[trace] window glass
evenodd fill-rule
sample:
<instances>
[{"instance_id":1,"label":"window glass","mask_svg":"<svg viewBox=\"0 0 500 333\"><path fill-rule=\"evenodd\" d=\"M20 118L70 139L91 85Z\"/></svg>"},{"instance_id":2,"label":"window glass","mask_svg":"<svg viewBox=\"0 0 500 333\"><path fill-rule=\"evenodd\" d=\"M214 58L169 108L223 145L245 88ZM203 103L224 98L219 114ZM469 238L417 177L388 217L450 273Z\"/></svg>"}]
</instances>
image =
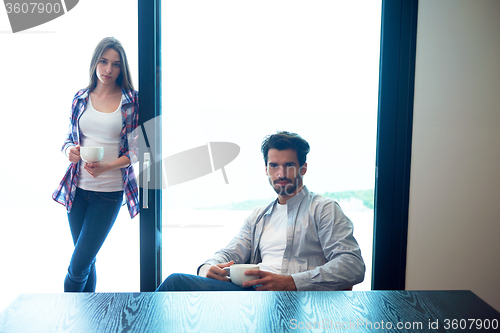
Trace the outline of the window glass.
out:
<instances>
[{"instance_id":1,"label":"window glass","mask_svg":"<svg viewBox=\"0 0 500 333\"><path fill-rule=\"evenodd\" d=\"M221 170L167 188L163 193L163 278L174 272L196 274L196 268L232 239L251 210L274 199L276 195L267 180L260 145L265 136L280 130L296 132L309 142L311 149L308 159L308 171L303 181L309 190L336 199L355 225L355 236L360 244L367 269L364 283L355 287L359 290L370 290L377 111L381 1L348 2L344 1L190 1L169 1L162 4L163 159L214 142L229 142L240 146L239 155Z\"/></svg>"}]
</instances>

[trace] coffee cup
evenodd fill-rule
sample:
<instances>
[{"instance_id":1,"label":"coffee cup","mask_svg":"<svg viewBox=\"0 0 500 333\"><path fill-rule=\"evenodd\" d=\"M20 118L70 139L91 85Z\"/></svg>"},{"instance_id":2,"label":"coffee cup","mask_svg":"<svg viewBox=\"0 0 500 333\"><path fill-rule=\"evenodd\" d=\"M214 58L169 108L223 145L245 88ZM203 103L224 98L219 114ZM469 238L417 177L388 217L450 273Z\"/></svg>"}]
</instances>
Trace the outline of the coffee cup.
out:
<instances>
[{"instance_id":1,"label":"coffee cup","mask_svg":"<svg viewBox=\"0 0 500 333\"><path fill-rule=\"evenodd\" d=\"M102 147L80 147L80 155L83 160L88 163L92 163L99 162L103 159L104 153L104 148Z\"/></svg>"},{"instance_id":2,"label":"coffee cup","mask_svg":"<svg viewBox=\"0 0 500 333\"><path fill-rule=\"evenodd\" d=\"M243 282L253 280L261 278L256 275L245 275L246 270L258 270L260 269L259 265L255 264L235 264L231 266L223 269L229 272L229 277L233 283L239 286L243 286Z\"/></svg>"}]
</instances>

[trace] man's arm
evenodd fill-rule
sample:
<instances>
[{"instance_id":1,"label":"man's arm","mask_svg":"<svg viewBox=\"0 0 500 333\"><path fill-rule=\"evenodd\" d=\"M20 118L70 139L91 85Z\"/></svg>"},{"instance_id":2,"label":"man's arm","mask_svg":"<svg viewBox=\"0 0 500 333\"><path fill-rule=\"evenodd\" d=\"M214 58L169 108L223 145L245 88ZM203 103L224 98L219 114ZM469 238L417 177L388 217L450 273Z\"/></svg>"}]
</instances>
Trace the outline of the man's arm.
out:
<instances>
[{"instance_id":1,"label":"man's arm","mask_svg":"<svg viewBox=\"0 0 500 333\"><path fill-rule=\"evenodd\" d=\"M230 242L226 247L216 252L214 256L210 259L206 261L203 265L214 265L226 263L233 261L236 263L246 263L250 258L251 253L250 228L250 224L248 218L243 225L239 232Z\"/></svg>"},{"instance_id":2,"label":"man's arm","mask_svg":"<svg viewBox=\"0 0 500 333\"><path fill-rule=\"evenodd\" d=\"M255 290L260 291L293 291L297 290L293 277L289 275L277 274L265 271L257 270L249 270L245 272L245 275L256 275L260 277L259 279L243 282L242 288L246 288L256 286Z\"/></svg>"},{"instance_id":3,"label":"man's arm","mask_svg":"<svg viewBox=\"0 0 500 333\"><path fill-rule=\"evenodd\" d=\"M343 290L363 281L365 272L365 267L359 246L353 235L353 224L344 214L337 202L329 201L323 205L322 209L315 209L314 218L318 228L318 234L322 249L327 262L323 265L317 267L311 270L294 274L291 275L298 290Z\"/></svg>"},{"instance_id":4,"label":"man's arm","mask_svg":"<svg viewBox=\"0 0 500 333\"><path fill-rule=\"evenodd\" d=\"M245 221L239 232L226 247L220 250L210 259L204 262L197 270L197 274L200 276L219 279L216 276L226 278L224 277L228 274L221 268L229 266L228 263L236 264L249 263L252 251L251 247L252 227L262 209L256 209Z\"/></svg>"}]
</instances>

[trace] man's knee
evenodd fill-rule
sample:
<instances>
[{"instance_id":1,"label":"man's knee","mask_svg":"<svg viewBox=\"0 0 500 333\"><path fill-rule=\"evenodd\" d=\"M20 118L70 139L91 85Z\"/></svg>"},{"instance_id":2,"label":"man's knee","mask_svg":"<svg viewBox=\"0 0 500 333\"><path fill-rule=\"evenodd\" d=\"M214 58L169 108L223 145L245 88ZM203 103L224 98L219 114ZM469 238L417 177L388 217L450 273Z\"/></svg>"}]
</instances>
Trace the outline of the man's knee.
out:
<instances>
[{"instance_id":1,"label":"man's knee","mask_svg":"<svg viewBox=\"0 0 500 333\"><path fill-rule=\"evenodd\" d=\"M169 275L157 289L156 291L181 291L185 290L185 280L186 274L176 273L172 273L174 274Z\"/></svg>"}]
</instances>

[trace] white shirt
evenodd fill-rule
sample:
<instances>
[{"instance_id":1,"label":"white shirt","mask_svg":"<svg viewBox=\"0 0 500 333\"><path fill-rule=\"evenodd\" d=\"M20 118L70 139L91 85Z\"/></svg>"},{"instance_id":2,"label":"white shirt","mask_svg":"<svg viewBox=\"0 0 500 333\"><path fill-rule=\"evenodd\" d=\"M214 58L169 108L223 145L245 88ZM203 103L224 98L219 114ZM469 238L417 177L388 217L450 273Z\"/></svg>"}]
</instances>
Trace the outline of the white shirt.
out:
<instances>
[{"instance_id":1,"label":"white shirt","mask_svg":"<svg viewBox=\"0 0 500 333\"><path fill-rule=\"evenodd\" d=\"M287 210L287 204L283 205L276 203L269 220L264 227L259 246L262 258L262 261L259 265L261 270L268 271L280 274L281 272L283 257L286 246L286 230L288 217Z\"/></svg>"},{"instance_id":2,"label":"white shirt","mask_svg":"<svg viewBox=\"0 0 500 333\"><path fill-rule=\"evenodd\" d=\"M90 97L85 111L79 119L79 127L80 125L82 147L104 147L104 156L101 163L109 163L119 158L120 142L123 122L121 110L122 103L121 100L117 110L111 113L104 113L93 108ZM117 169L104 173L96 178L93 178L84 168L85 162L81 159L80 172L78 182L78 187L87 190L93 191L108 192L119 191L123 190L123 182L121 170Z\"/></svg>"}]
</instances>

